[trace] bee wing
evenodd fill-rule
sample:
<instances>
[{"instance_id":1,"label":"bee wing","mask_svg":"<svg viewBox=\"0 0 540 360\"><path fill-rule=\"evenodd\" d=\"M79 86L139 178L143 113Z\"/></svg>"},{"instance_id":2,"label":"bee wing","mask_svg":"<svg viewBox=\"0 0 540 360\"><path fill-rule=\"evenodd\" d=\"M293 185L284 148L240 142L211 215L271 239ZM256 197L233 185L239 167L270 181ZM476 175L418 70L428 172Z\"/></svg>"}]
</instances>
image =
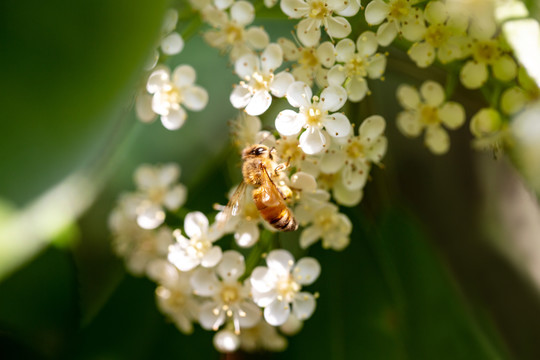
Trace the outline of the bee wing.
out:
<instances>
[{"instance_id":1,"label":"bee wing","mask_svg":"<svg viewBox=\"0 0 540 360\"><path fill-rule=\"evenodd\" d=\"M238 186L234 192L218 220L218 228L222 229L230 219L231 217L239 214L242 210L243 205L247 187L247 182L242 181Z\"/></svg>"},{"instance_id":2,"label":"bee wing","mask_svg":"<svg viewBox=\"0 0 540 360\"><path fill-rule=\"evenodd\" d=\"M262 182L261 181L262 194L263 194L262 198L262 202L267 206L275 206L281 203L285 203L283 197L279 191L275 184L270 177L265 166L261 162L261 174L262 174L261 178Z\"/></svg>"}]
</instances>

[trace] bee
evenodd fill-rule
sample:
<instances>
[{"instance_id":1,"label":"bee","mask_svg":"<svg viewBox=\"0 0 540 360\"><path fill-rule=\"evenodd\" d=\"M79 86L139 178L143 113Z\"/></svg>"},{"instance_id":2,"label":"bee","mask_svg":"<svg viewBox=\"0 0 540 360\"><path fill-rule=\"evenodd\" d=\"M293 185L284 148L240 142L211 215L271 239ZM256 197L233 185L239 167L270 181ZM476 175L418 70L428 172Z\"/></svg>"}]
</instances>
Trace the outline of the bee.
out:
<instances>
[{"instance_id":1,"label":"bee","mask_svg":"<svg viewBox=\"0 0 540 360\"><path fill-rule=\"evenodd\" d=\"M243 180L235 191L226 207L221 221L226 222L230 217L239 214L247 186L251 185L253 188L252 194L253 200L262 218L277 230L284 231L293 231L297 229L298 225L291 210L287 206L286 201L292 197L292 191L288 186L279 181L279 175L287 166L287 164L278 164L275 160L275 150L261 144L255 144L245 148L242 152L242 168Z\"/></svg>"}]
</instances>

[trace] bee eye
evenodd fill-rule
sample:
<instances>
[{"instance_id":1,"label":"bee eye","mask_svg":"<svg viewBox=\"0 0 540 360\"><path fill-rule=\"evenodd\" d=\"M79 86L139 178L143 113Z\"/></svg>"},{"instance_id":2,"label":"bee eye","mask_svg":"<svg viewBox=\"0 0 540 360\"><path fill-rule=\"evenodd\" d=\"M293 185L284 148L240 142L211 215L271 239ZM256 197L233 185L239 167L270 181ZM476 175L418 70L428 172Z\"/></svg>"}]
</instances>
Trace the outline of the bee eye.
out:
<instances>
[{"instance_id":1,"label":"bee eye","mask_svg":"<svg viewBox=\"0 0 540 360\"><path fill-rule=\"evenodd\" d=\"M265 149L263 147L260 147L256 148L251 152L255 155L260 155L265 152Z\"/></svg>"}]
</instances>

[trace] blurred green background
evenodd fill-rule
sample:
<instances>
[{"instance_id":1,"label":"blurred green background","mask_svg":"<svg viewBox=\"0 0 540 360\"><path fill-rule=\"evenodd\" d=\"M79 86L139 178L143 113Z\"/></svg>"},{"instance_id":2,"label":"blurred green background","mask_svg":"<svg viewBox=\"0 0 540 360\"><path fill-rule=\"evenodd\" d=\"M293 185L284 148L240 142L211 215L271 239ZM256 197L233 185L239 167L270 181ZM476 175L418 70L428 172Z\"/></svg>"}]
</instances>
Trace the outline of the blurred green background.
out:
<instances>
[{"instance_id":1,"label":"blurred green background","mask_svg":"<svg viewBox=\"0 0 540 360\"><path fill-rule=\"evenodd\" d=\"M189 63L197 69L198 83L208 90L211 102L201 113L190 113L184 128L175 132L165 130L160 123L141 124L132 112L132 97L141 80L143 64L156 43L167 1L137 2L120 0L24 2L5 0L0 5L0 309L0 358L90 359L221 358L211 344L212 334L199 328L190 337L182 335L155 307L153 282L126 274L122 262L112 254L106 218L120 192L133 190L132 174L138 164L176 162L182 166L181 181L189 186L187 208L208 211L215 202L224 202L227 190L238 179L236 154L229 145L227 122L237 114L228 101L231 85L237 81L227 60L195 36L187 42L183 52L167 61L171 64ZM537 284L519 257L512 257L512 232L502 232L497 206L508 190L522 188L520 180L506 161L472 151L467 127L452 134L452 149L448 155L436 157L428 153L419 140L407 140L397 132L393 120L398 109L394 98L395 88L400 82L420 83L426 77L444 82L445 74L440 69L418 70L409 63L404 53L391 49L386 81L371 84L373 95L352 110L357 123L374 112L384 116L388 123L389 148L384 169L375 169L360 206L343 210L355 224L349 248L340 253L321 250L319 243L308 251L322 262L322 277L309 289L320 293L316 312L299 334L290 338L287 351L276 354L239 354L229 358L327 359L540 359L540 307ZM41 196L75 175L76 180L67 212L62 203ZM268 18L260 23L266 25L274 41L290 32L290 23ZM464 103L470 114L482 106L480 98L461 89L456 100ZM39 219L58 213L63 216L56 228L43 230ZM271 116L265 117L266 127L272 124Z\"/></svg>"}]
</instances>

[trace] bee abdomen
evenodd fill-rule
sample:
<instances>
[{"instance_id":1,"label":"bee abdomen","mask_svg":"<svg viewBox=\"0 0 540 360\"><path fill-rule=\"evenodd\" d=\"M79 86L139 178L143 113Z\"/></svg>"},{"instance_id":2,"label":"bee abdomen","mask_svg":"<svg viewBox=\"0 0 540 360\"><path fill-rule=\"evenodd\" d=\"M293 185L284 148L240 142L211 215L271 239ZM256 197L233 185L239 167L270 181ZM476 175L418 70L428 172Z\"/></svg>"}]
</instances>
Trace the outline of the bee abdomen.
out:
<instances>
[{"instance_id":1,"label":"bee abdomen","mask_svg":"<svg viewBox=\"0 0 540 360\"><path fill-rule=\"evenodd\" d=\"M270 225L279 230L284 231L293 231L297 229L298 225L290 210L286 207L278 206L272 206L268 207L263 205L259 210L261 215Z\"/></svg>"}]
</instances>

